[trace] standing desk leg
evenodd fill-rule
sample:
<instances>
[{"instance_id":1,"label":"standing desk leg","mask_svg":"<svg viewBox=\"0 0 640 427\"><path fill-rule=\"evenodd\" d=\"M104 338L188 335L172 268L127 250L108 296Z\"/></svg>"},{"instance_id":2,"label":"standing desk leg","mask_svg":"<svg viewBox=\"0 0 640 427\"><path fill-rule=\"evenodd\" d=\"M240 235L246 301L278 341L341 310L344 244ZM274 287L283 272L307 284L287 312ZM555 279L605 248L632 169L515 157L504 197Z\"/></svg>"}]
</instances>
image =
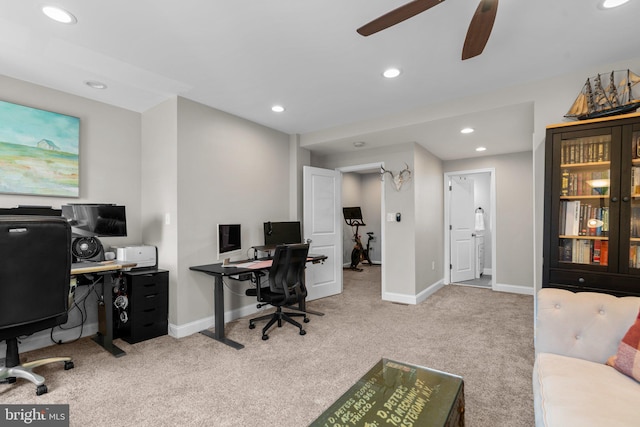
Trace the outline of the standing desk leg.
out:
<instances>
[{"instance_id":1,"label":"standing desk leg","mask_svg":"<svg viewBox=\"0 0 640 427\"><path fill-rule=\"evenodd\" d=\"M102 275L103 285L103 299L105 310L105 336L99 332L91 339L95 342L116 357L122 357L127 353L113 344L113 288L114 282L112 274Z\"/></svg>"},{"instance_id":2,"label":"standing desk leg","mask_svg":"<svg viewBox=\"0 0 640 427\"><path fill-rule=\"evenodd\" d=\"M206 330L201 331L200 333L227 345L239 350L245 347L241 344L225 337L224 328L224 306L223 279L221 275L215 275L214 300L214 310L215 328L213 332Z\"/></svg>"}]
</instances>

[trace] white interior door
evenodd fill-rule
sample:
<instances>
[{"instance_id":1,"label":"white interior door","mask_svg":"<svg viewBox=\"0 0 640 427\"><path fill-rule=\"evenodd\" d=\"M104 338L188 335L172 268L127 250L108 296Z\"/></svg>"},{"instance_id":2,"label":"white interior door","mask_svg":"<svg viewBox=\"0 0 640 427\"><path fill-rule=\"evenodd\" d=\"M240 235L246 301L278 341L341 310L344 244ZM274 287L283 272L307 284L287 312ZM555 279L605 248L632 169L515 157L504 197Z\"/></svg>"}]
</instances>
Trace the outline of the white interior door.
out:
<instances>
[{"instance_id":1,"label":"white interior door","mask_svg":"<svg viewBox=\"0 0 640 427\"><path fill-rule=\"evenodd\" d=\"M306 281L308 294L307 299L311 300L341 293L342 289L342 220L340 211L341 201L341 175L339 171L303 166L303 227L305 240L311 240L309 253L326 255L327 258L323 264L312 264L307 267Z\"/></svg>"},{"instance_id":2,"label":"white interior door","mask_svg":"<svg viewBox=\"0 0 640 427\"><path fill-rule=\"evenodd\" d=\"M454 283L474 279L475 275L474 206L474 184L473 180L464 176L451 177L450 206L450 221L451 229L450 233L451 267L451 282Z\"/></svg>"}]
</instances>

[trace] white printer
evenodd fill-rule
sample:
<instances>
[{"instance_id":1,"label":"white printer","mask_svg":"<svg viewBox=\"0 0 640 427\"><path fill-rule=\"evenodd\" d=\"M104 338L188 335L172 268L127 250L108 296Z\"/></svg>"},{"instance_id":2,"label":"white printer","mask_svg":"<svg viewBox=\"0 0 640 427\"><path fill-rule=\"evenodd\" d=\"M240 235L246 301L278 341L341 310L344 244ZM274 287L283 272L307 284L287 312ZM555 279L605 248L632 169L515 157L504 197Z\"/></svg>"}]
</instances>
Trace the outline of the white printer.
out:
<instances>
[{"instance_id":1,"label":"white printer","mask_svg":"<svg viewBox=\"0 0 640 427\"><path fill-rule=\"evenodd\" d=\"M157 247L149 245L141 245L139 246L133 246L115 247L116 251L116 259L119 261L135 263L137 264L135 268L142 268L157 267Z\"/></svg>"}]
</instances>

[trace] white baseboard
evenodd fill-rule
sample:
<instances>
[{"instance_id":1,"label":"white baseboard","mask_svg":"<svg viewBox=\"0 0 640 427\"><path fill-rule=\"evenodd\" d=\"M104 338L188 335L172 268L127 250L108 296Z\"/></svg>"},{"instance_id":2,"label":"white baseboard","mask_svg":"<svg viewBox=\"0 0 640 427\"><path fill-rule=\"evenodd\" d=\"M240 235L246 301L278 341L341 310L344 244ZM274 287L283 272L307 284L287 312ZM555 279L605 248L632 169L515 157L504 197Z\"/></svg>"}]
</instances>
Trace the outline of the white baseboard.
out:
<instances>
[{"instance_id":1,"label":"white baseboard","mask_svg":"<svg viewBox=\"0 0 640 427\"><path fill-rule=\"evenodd\" d=\"M386 301L415 305L427 299L431 295L444 286L443 280L442 279L437 282L429 286L423 291L416 295L410 295L394 293L386 292L383 294L382 299Z\"/></svg>"},{"instance_id":2,"label":"white baseboard","mask_svg":"<svg viewBox=\"0 0 640 427\"><path fill-rule=\"evenodd\" d=\"M493 288L494 292L495 291L520 294L529 295L534 295L534 291L532 287L504 284L496 284Z\"/></svg>"},{"instance_id":3,"label":"white baseboard","mask_svg":"<svg viewBox=\"0 0 640 427\"><path fill-rule=\"evenodd\" d=\"M200 332L200 331L214 327L215 323L215 319L213 315L208 317L201 319L182 325L176 325L169 322L168 331L169 335L175 338L181 338ZM242 317L251 315L267 309L271 306L269 306L259 310L256 306L256 302L230 311L225 311L225 323L235 320Z\"/></svg>"}]
</instances>

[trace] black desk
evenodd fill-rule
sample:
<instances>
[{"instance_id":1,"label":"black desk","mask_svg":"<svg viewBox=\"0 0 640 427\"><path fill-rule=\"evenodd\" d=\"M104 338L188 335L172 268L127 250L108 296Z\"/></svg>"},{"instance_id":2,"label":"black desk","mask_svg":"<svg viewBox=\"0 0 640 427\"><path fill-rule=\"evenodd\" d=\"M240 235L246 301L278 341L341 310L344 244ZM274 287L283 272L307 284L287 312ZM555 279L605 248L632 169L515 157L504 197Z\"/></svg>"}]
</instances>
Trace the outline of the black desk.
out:
<instances>
[{"instance_id":1,"label":"black desk","mask_svg":"<svg viewBox=\"0 0 640 427\"><path fill-rule=\"evenodd\" d=\"M95 274L100 276L104 287L103 292L103 296L105 308L105 333L98 332L92 339L95 342L116 357L121 357L126 354L123 350L113 344L113 315L112 311L113 297L112 286L113 288L113 278L112 273L117 273L121 271L130 269L136 266L136 263L117 262L106 262L84 263L72 264L71 272L71 276L75 276L85 274Z\"/></svg>"},{"instance_id":2,"label":"black desk","mask_svg":"<svg viewBox=\"0 0 640 427\"><path fill-rule=\"evenodd\" d=\"M257 282L257 286L261 286L258 273L270 268L270 265L263 268L225 267L221 263L211 264L196 266L190 266L190 270L198 271L215 277L214 294L214 331L206 330L201 331L200 333L239 350L245 346L225 337L224 328L224 287L223 278L226 276L231 276L247 274L256 274ZM323 255L309 255L308 262L316 263L323 262L327 257ZM243 264L254 260L236 261L237 264ZM313 314L321 315L323 314L314 312Z\"/></svg>"}]
</instances>

